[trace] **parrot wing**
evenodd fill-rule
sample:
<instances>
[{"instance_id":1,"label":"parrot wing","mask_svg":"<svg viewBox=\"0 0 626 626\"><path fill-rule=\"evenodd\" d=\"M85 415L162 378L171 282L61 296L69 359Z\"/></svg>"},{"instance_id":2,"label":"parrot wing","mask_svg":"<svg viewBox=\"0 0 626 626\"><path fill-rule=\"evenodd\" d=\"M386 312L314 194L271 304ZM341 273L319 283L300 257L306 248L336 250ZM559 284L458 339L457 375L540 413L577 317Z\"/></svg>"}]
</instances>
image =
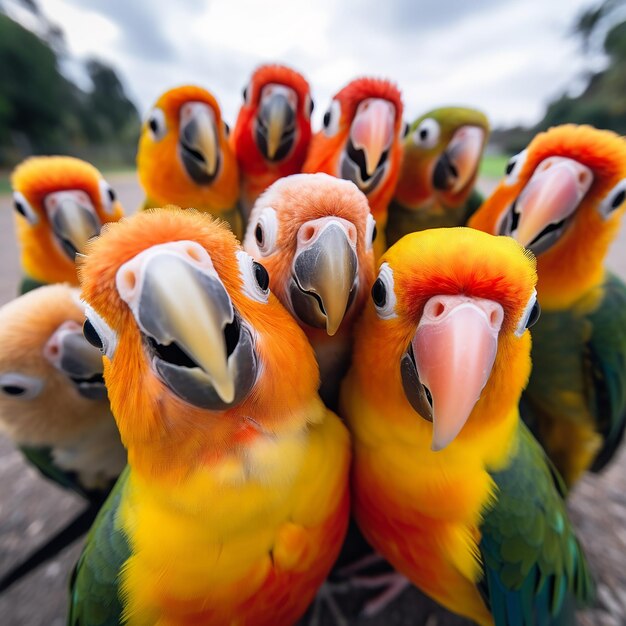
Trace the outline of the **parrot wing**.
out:
<instances>
[{"instance_id":1,"label":"parrot wing","mask_svg":"<svg viewBox=\"0 0 626 626\"><path fill-rule=\"evenodd\" d=\"M119 582L118 577L123 565L131 555L130 547L117 522L117 515L128 481L129 469L125 468L109 497L100 511L87 537L85 546L70 580L70 601L68 626L119 626L122 614L122 607L119 595Z\"/></svg>"},{"instance_id":2,"label":"parrot wing","mask_svg":"<svg viewBox=\"0 0 626 626\"><path fill-rule=\"evenodd\" d=\"M540 446L532 436L525 425L520 424L519 446L507 468L492 475L497 488L495 505L486 512L481 529L480 549L485 575L478 586L493 615L496 626L521 626L569 624L575 600L582 604L588 603L593 593L593 585L583 552L569 523L563 497L564 485Z\"/></svg>"},{"instance_id":3,"label":"parrot wing","mask_svg":"<svg viewBox=\"0 0 626 626\"><path fill-rule=\"evenodd\" d=\"M588 371L588 378L594 392L592 396L596 404L592 408L593 414L597 416L597 430L602 436L604 444L591 467L592 471L599 471L609 462L623 438L626 422L626 285L617 277L609 274L604 286L604 297L600 307L589 317L592 327L591 337L585 347L585 364Z\"/></svg>"}]
</instances>

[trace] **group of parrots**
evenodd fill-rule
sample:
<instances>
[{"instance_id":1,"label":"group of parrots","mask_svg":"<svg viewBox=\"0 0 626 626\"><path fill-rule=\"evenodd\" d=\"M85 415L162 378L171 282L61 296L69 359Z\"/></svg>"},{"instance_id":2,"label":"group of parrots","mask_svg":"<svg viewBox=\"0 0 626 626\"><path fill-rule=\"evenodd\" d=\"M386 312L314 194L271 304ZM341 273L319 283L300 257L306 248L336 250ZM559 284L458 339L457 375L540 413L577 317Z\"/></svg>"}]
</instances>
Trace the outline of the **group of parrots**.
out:
<instances>
[{"instance_id":1,"label":"group of parrots","mask_svg":"<svg viewBox=\"0 0 626 626\"><path fill-rule=\"evenodd\" d=\"M396 590L412 583L446 608L483 626L574 625L574 610L593 601L592 577L566 511L567 490L588 470L601 470L617 452L626 424L626 286L603 265L626 208L626 138L587 126L563 125L539 134L509 163L495 191L484 201L474 187L490 127L482 112L440 107L405 125L401 92L388 80L358 77L335 94L316 133L311 130L312 101L308 80L288 66L262 65L252 74L234 127L228 128L214 95L197 85L174 88L160 96L143 124L136 165L146 199L138 214L126 217L113 189L93 166L72 157L31 157L16 168L11 178L25 294L0 309L0 425L25 455L45 476L85 496L93 525L70 581L69 626L287 626L300 620L309 606L335 593L327 578L342 548L351 515L373 552L393 565Z\"/></svg>"}]
</instances>

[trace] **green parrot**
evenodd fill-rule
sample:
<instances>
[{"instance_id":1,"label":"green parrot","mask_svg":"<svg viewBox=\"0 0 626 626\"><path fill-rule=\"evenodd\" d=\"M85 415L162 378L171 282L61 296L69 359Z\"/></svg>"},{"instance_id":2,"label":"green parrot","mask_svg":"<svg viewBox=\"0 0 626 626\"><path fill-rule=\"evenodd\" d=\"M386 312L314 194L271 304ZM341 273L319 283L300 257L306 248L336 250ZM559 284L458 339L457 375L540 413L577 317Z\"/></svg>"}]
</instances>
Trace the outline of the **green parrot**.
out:
<instances>
[{"instance_id":1,"label":"green parrot","mask_svg":"<svg viewBox=\"0 0 626 626\"><path fill-rule=\"evenodd\" d=\"M400 177L390 206L386 233L389 246L406 234L431 228L461 226L466 224L469 217L481 205L482 197L474 188L479 164L489 133L489 124L485 115L479 111L467 108L446 107L436 109L424 114L411 124L404 140L404 153Z\"/></svg>"}]
</instances>

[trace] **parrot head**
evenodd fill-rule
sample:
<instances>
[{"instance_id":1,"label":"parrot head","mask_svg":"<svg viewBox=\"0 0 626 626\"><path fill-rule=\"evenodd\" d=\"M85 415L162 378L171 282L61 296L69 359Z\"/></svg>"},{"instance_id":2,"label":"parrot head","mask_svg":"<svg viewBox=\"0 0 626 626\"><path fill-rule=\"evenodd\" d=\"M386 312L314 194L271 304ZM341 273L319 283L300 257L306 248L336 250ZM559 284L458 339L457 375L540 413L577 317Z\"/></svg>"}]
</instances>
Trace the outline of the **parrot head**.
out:
<instances>
[{"instance_id":1,"label":"parrot head","mask_svg":"<svg viewBox=\"0 0 626 626\"><path fill-rule=\"evenodd\" d=\"M465 203L474 186L482 153L486 144L489 131L488 119L480 112L469 108L447 107L433 110L421 116L410 125L403 144L404 151L401 171L394 197L401 205L414 210L429 206L435 200L445 207L457 207Z\"/></svg>"},{"instance_id":2,"label":"parrot head","mask_svg":"<svg viewBox=\"0 0 626 626\"><path fill-rule=\"evenodd\" d=\"M243 92L244 101L231 137L231 141L242 172L246 174L262 173L268 169L277 169L282 176L299 172L304 161L311 136L311 127L310 118L313 107L309 84L300 73L288 67L280 65L262 65L256 69Z\"/></svg>"},{"instance_id":3,"label":"parrot head","mask_svg":"<svg viewBox=\"0 0 626 626\"><path fill-rule=\"evenodd\" d=\"M366 197L353 183L320 173L291 175L276 182L258 199L251 214L244 242L245 249L268 269L271 288L308 334L320 332L331 336L347 326L362 309L373 280L374 270L373 242L376 236L376 228Z\"/></svg>"},{"instance_id":4,"label":"parrot head","mask_svg":"<svg viewBox=\"0 0 626 626\"><path fill-rule=\"evenodd\" d=\"M429 432L432 450L440 450L451 444L458 435L472 437L515 408L530 372L530 337L526 330L538 317L535 288L536 278L534 257L511 238L496 237L467 228L427 230L405 236L384 254L361 322L358 326L353 361L362 363L363 375L368 378L375 369L381 374L360 383L377 395L391 420L397 415L414 416Z\"/></svg>"},{"instance_id":5,"label":"parrot head","mask_svg":"<svg viewBox=\"0 0 626 626\"><path fill-rule=\"evenodd\" d=\"M139 179L148 197L158 204L175 203L185 208L191 207L212 212L232 208L237 200L239 179L235 156L228 142L228 129L222 118L220 108L214 96L204 89L194 86L184 86L169 90L161 95L150 112L142 128L137 157L137 163Z\"/></svg>"},{"instance_id":6,"label":"parrot head","mask_svg":"<svg viewBox=\"0 0 626 626\"><path fill-rule=\"evenodd\" d=\"M84 305L79 300L78 290L62 284L39 287L0 308L0 340L2 347L0 354L0 425L18 444L45 445L61 444L68 436L72 438L93 424L93 420L104 413L111 419L103 377L103 367L101 353L83 338Z\"/></svg>"},{"instance_id":7,"label":"parrot head","mask_svg":"<svg viewBox=\"0 0 626 626\"><path fill-rule=\"evenodd\" d=\"M610 243L617 234L621 218L626 208L626 140L610 131L599 130L589 126L563 125L538 134L524 150L509 161L504 178L470 221L470 226L491 233L511 236L537 255L539 280L538 291L543 307L567 306L603 277L603 261Z\"/></svg>"},{"instance_id":8,"label":"parrot head","mask_svg":"<svg viewBox=\"0 0 626 626\"><path fill-rule=\"evenodd\" d=\"M123 221L93 242L80 266L83 296L88 304L84 333L104 354L104 373L112 409L123 439L135 464L148 463L154 471L174 469L178 460L171 455L172 445L193 465L207 462L230 445L261 434L302 427L306 408L321 402L317 396L318 372L315 358L302 331L270 291L268 271L240 248L234 235L223 224L204 214L172 208L148 211ZM284 389L285 372L289 372L290 388Z\"/></svg>"},{"instance_id":9,"label":"parrot head","mask_svg":"<svg viewBox=\"0 0 626 626\"><path fill-rule=\"evenodd\" d=\"M385 213L398 179L402 155L403 107L400 91L390 81L371 78L359 78L351 82L335 95L323 119L323 129L314 136L304 168L304 172L323 172L351 181L368 196L372 212L377 219Z\"/></svg>"},{"instance_id":10,"label":"parrot head","mask_svg":"<svg viewBox=\"0 0 626 626\"><path fill-rule=\"evenodd\" d=\"M51 157L31 157L16 167L11 176L18 239L21 250L21 261L24 271L32 278L44 283L65 282L78 285L75 262L76 253L82 252L88 240L99 234L103 223L120 220L124 212L112 187L108 184L97 169L88 163L72 157L55 156Z\"/></svg>"}]
</instances>

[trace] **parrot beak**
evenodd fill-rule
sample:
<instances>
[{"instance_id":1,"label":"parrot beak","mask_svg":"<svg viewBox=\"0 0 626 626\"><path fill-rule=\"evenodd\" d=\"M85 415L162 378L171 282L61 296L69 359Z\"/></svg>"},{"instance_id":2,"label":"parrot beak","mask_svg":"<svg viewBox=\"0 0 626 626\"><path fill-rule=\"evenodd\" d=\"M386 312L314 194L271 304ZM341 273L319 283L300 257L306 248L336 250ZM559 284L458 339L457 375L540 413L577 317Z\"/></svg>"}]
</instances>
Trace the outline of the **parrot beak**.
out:
<instances>
[{"instance_id":1,"label":"parrot beak","mask_svg":"<svg viewBox=\"0 0 626 626\"><path fill-rule=\"evenodd\" d=\"M271 84L264 87L261 95L259 111L257 116L255 133L257 145L268 161L279 161L285 158L291 149L295 141L295 127L297 104L297 96L294 90L283 85Z\"/></svg>"},{"instance_id":2,"label":"parrot beak","mask_svg":"<svg viewBox=\"0 0 626 626\"><path fill-rule=\"evenodd\" d=\"M440 191L449 191L453 193L459 193L476 175L485 137L485 132L482 128L467 125L460 128L456 131L446 149L436 163L433 174L433 186Z\"/></svg>"},{"instance_id":3,"label":"parrot beak","mask_svg":"<svg viewBox=\"0 0 626 626\"><path fill-rule=\"evenodd\" d=\"M442 450L454 440L466 423L490 376L497 352L499 331L505 314L500 304L489 300L458 295L454 296L433 296L426 304L423 314L409 348L409 358L413 359L415 371L407 376L406 356L401 365L404 388L411 383L419 382L423 388L406 394L413 407L421 414L426 401L431 408L424 417L433 421L432 451Z\"/></svg>"},{"instance_id":4,"label":"parrot beak","mask_svg":"<svg viewBox=\"0 0 626 626\"><path fill-rule=\"evenodd\" d=\"M195 405L216 410L232 404L248 392L256 380L256 359L253 353L251 335L238 314L205 249L197 243L186 241L159 245L149 248L123 265L117 272L117 288L122 298L129 304L139 326L146 338L154 367L165 383L182 398Z\"/></svg>"},{"instance_id":5,"label":"parrot beak","mask_svg":"<svg viewBox=\"0 0 626 626\"><path fill-rule=\"evenodd\" d=\"M210 184L214 179L218 171L220 162L220 150L215 113L209 105L201 102L188 102L181 107L180 114L179 153L184 167L189 176L198 184L203 185Z\"/></svg>"},{"instance_id":6,"label":"parrot beak","mask_svg":"<svg viewBox=\"0 0 626 626\"><path fill-rule=\"evenodd\" d=\"M100 233L101 223L98 217L89 197L85 192L76 190L49 193L44 200L44 204L53 232L66 256L73 262L77 253L82 252L88 240Z\"/></svg>"},{"instance_id":7,"label":"parrot beak","mask_svg":"<svg viewBox=\"0 0 626 626\"><path fill-rule=\"evenodd\" d=\"M68 321L59 326L49 339L44 348L44 357L55 367L73 381L79 393L88 399L97 400L106 399L107 395L103 377L102 353L84 338L81 325L74 321Z\"/></svg>"},{"instance_id":8,"label":"parrot beak","mask_svg":"<svg viewBox=\"0 0 626 626\"><path fill-rule=\"evenodd\" d=\"M383 168L387 161L390 148L394 139L395 109L391 103L383 99L371 98L360 102L350 128L350 134L346 150L346 157L342 166L342 173L342 177L352 180L363 190L364 185L371 184L371 178L380 179Z\"/></svg>"},{"instance_id":9,"label":"parrot beak","mask_svg":"<svg viewBox=\"0 0 626 626\"><path fill-rule=\"evenodd\" d=\"M292 268L293 278L290 289L292 306L297 317L305 323L318 328L325 328L330 337L336 333L356 293L358 264L356 250L357 233L355 225L344 219L332 216L305 222L299 229L297 237L297 249Z\"/></svg>"},{"instance_id":10,"label":"parrot beak","mask_svg":"<svg viewBox=\"0 0 626 626\"><path fill-rule=\"evenodd\" d=\"M512 236L521 244L538 254L546 250L557 241L593 182L593 173L589 168L574 160L562 157L549 157L540 163L517 199L507 212L501 226L500 233Z\"/></svg>"}]
</instances>

